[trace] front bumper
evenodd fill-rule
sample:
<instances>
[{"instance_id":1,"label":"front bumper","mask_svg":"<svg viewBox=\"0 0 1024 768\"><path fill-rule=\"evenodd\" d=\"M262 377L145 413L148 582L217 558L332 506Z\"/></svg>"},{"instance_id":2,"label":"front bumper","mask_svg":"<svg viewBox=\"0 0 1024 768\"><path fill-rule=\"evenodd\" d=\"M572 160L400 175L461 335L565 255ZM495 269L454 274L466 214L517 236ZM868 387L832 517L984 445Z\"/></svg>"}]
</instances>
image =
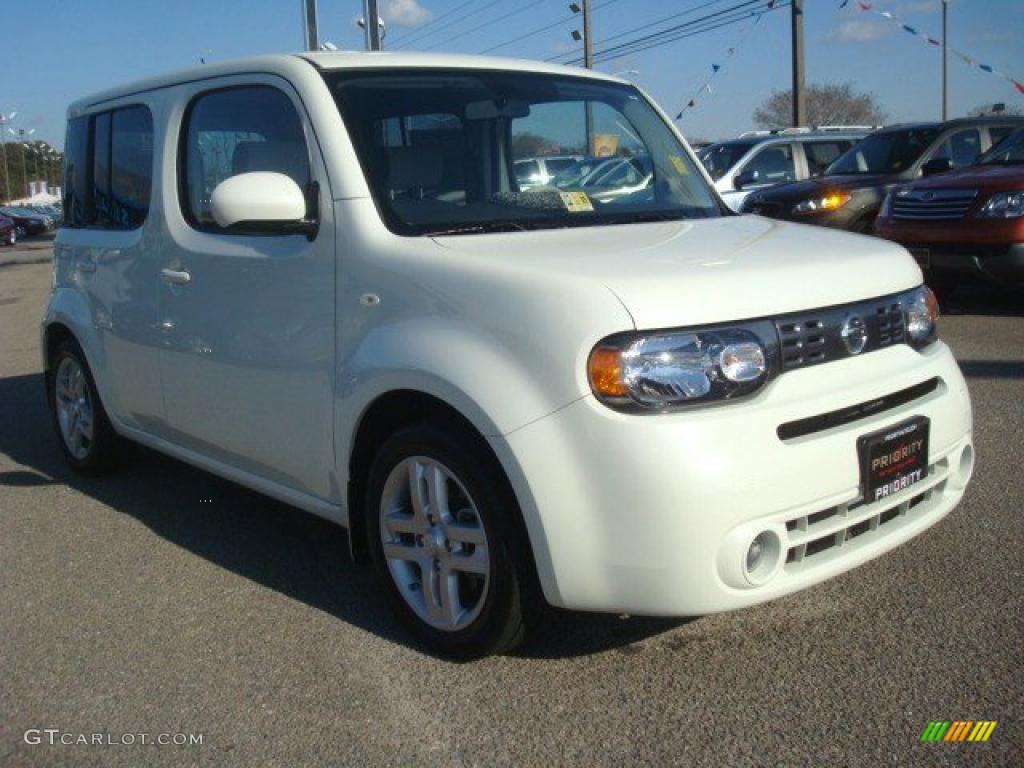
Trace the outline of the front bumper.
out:
<instances>
[{"instance_id":1,"label":"front bumper","mask_svg":"<svg viewBox=\"0 0 1024 768\"><path fill-rule=\"evenodd\" d=\"M923 248L928 254L927 263L922 265L927 274L939 274L949 276L966 276L981 277L993 282L1012 287L1024 287L1024 242L1001 246L951 246L943 244L932 245L926 244L907 244L912 253L918 253Z\"/></svg>"},{"instance_id":2,"label":"front bumper","mask_svg":"<svg viewBox=\"0 0 1024 768\"><path fill-rule=\"evenodd\" d=\"M948 348L940 342L920 353L904 345L784 374L750 400L661 415L625 415L610 410L589 396L504 438L516 471L510 473L523 509L545 595L552 604L573 609L653 615L696 615L742 607L791 593L848 570L908 540L946 515L960 499L971 471L971 413L966 384ZM931 418L929 478L877 504L858 506L860 475L856 446L857 437L901 422L916 414ZM897 408L845 425L783 442L777 434L781 424L843 408L933 379L940 379L937 390ZM737 587L729 576L736 539L767 527L779 533L787 562L759 587Z\"/></svg>"}]
</instances>

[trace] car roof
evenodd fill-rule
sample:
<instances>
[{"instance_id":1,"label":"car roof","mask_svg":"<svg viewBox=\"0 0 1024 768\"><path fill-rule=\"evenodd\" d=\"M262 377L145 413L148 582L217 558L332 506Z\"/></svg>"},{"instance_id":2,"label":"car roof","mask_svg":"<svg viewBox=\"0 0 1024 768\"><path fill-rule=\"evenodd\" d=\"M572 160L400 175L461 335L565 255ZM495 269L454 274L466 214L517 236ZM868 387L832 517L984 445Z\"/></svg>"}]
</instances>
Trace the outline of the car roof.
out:
<instances>
[{"instance_id":1,"label":"car roof","mask_svg":"<svg viewBox=\"0 0 1024 768\"><path fill-rule=\"evenodd\" d=\"M1007 115L1002 117L988 115L984 116L956 118L943 122L939 121L927 122L913 122L890 125L875 132L884 133L914 129L938 129L943 131L966 125L980 125L1016 123L1024 126L1024 116Z\"/></svg>"},{"instance_id":2,"label":"car roof","mask_svg":"<svg viewBox=\"0 0 1024 768\"><path fill-rule=\"evenodd\" d=\"M583 68L530 60L498 57L436 53L366 52L339 51L335 52L320 51L268 55L236 59L196 66L132 82L86 96L73 102L68 110L68 117L73 117L98 104L132 95L185 83L239 74L260 73L286 75L312 66L322 71L400 68L490 70L499 70L575 76L623 84L630 84L624 79Z\"/></svg>"}]
</instances>

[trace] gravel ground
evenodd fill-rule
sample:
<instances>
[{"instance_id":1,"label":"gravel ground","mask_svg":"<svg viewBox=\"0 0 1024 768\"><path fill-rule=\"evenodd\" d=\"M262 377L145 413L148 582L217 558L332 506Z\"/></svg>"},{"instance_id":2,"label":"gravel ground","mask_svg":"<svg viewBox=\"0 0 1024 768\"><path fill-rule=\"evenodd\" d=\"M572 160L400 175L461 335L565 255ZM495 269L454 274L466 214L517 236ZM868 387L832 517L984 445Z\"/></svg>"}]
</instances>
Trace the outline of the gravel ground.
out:
<instances>
[{"instance_id":1,"label":"gravel ground","mask_svg":"<svg viewBox=\"0 0 1024 768\"><path fill-rule=\"evenodd\" d=\"M377 593L369 567L349 562L344 531L193 468L143 449L133 449L120 473L97 480L71 475L60 459L44 404L36 331L50 281L48 265L12 264L0 271L0 766L181 765L627 765L801 766L1024 765L1021 581L1024 577L1021 454L1024 430L1024 302L982 291L968 293L940 328L969 378L975 408L978 472L964 502L942 523L892 553L835 580L768 605L684 622L563 614L554 618L545 639L514 655L460 666L427 656L409 644ZM70 734L202 733L202 746L26 744L22 735L30 728L54 728ZM931 719L992 719L1000 722L985 744L922 744L917 741Z\"/></svg>"}]
</instances>

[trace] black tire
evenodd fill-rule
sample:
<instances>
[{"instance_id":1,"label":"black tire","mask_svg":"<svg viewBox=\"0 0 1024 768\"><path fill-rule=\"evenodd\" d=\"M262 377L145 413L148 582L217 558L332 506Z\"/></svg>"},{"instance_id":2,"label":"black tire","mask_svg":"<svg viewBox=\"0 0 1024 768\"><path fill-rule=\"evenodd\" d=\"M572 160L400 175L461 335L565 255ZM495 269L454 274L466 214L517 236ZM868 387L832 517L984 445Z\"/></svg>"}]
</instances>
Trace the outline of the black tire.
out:
<instances>
[{"instance_id":1,"label":"black tire","mask_svg":"<svg viewBox=\"0 0 1024 768\"><path fill-rule=\"evenodd\" d=\"M502 472L480 437L461 430L424 423L406 427L392 434L381 446L370 469L365 502L367 545L390 606L415 638L434 654L457 660L467 660L509 651L524 640L529 622L542 603L518 505ZM487 537L490 570L482 607L474 620L462 629L446 630L435 628L417 614L400 593L384 556L381 532L382 501L386 482L392 471L407 458L425 457L441 463L454 475L472 499Z\"/></svg>"},{"instance_id":2,"label":"black tire","mask_svg":"<svg viewBox=\"0 0 1024 768\"><path fill-rule=\"evenodd\" d=\"M67 463L76 471L86 474L93 474L113 467L116 458L119 438L111 425L98 393L90 368L78 343L73 340L60 342L50 362L50 372L47 378L48 395L56 438ZM92 415L92 437L83 456L76 456L69 448L62 433L57 399L58 375L62 362L69 358L74 361L83 372Z\"/></svg>"}]
</instances>

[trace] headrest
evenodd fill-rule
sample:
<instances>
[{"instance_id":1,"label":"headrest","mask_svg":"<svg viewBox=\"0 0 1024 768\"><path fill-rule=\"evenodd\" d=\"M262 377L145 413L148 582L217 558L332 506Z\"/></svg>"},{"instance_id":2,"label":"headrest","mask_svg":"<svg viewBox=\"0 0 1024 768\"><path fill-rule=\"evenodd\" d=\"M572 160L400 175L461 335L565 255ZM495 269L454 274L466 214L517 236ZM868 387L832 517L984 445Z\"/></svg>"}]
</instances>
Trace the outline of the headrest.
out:
<instances>
[{"instance_id":1,"label":"headrest","mask_svg":"<svg viewBox=\"0 0 1024 768\"><path fill-rule=\"evenodd\" d=\"M296 142L244 141L236 145L232 157L232 170L234 174L258 171L276 172L287 175L301 185L307 182L309 178L308 162L304 145Z\"/></svg>"},{"instance_id":2,"label":"headrest","mask_svg":"<svg viewBox=\"0 0 1024 768\"><path fill-rule=\"evenodd\" d=\"M393 147L387 149L388 171L388 189L393 190L402 190L426 188L434 188L440 185L443 173L442 155L435 149L411 147Z\"/></svg>"}]
</instances>

